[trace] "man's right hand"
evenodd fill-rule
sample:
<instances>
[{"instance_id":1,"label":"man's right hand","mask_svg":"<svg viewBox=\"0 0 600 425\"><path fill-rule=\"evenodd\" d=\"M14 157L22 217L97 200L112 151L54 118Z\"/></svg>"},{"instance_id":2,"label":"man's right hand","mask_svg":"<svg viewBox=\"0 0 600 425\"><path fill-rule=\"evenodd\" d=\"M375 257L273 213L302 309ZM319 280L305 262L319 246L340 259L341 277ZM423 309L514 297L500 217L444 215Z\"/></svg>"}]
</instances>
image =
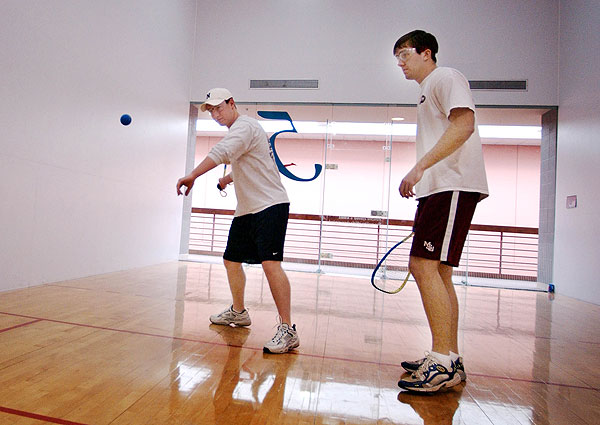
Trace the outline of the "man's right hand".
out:
<instances>
[{"instance_id":1,"label":"man's right hand","mask_svg":"<svg viewBox=\"0 0 600 425\"><path fill-rule=\"evenodd\" d=\"M177 196L182 195L187 196L190 192L193 186L194 182L195 179L191 176L187 176L183 177L178 180L176 188L177 188ZM180 189L183 187L185 189Z\"/></svg>"}]
</instances>

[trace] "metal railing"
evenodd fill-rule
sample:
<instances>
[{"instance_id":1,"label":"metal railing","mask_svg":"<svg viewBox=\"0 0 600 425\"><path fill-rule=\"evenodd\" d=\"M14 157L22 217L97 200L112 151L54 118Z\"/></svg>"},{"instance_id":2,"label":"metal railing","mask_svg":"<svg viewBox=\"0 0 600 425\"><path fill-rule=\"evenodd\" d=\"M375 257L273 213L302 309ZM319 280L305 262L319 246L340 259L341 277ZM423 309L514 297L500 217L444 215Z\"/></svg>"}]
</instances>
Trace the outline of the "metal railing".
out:
<instances>
[{"instance_id":1,"label":"metal railing","mask_svg":"<svg viewBox=\"0 0 600 425\"><path fill-rule=\"evenodd\" d=\"M284 261L310 264L327 265L356 268L373 268L388 249L411 232L413 220L399 220L383 218L332 216L325 216L306 214L290 214L286 236ZM482 225L471 225L461 261L461 266L455 269L455 274L481 277L533 281L537 281L538 235L538 228ZM225 248L230 224L233 217L233 210L202 208L193 208L191 216L189 254L221 255ZM403 246L400 254L408 258L410 245Z\"/></svg>"}]
</instances>

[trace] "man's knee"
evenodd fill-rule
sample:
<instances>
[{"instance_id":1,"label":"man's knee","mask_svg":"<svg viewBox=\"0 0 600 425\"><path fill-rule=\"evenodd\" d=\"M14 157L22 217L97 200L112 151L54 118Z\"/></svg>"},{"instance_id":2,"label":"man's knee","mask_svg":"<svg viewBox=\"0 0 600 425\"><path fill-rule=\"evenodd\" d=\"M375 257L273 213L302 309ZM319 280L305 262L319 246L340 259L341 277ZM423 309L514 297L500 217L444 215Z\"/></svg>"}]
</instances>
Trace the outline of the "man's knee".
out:
<instances>
[{"instance_id":1,"label":"man's knee","mask_svg":"<svg viewBox=\"0 0 600 425\"><path fill-rule=\"evenodd\" d=\"M242 265L242 263L235 262L224 259L223 260L224 265L227 270L236 270L241 269Z\"/></svg>"},{"instance_id":2,"label":"man's knee","mask_svg":"<svg viewBox=\"0 0 600 425\"><path fill-rule=\"evenodd\" d=\"M419 257L411 256L409 260L409 269L410 273L414 276L418 284L420 280L425 279L432 273L438 273L438 269L440 262L436 260L432 260Z\"/></svg>"},{"instance_id":3,"label":"man's knee","mask_svg":"<svg viewBox=\"0 0 600 425\"><path fill-rule=\"evenodd\" d=\"M268 281L275 283L279 281L284 281L287 279L286 275L281 266L281 262L277 261L263 261L262 264L263 270L266 276Z\"/></svg>"},{"instance_id":4,"label":"man's knee","mask_svg":"<svg viewBox=\"0 0 600 425\"><path fill-rule=\"evenodd\" d=\"M263 261L261 264L263 269L265 273L276 273L281 271L282 270L281 266L281 262L277 261L272 261L268 260L270 261Z\"/></svg>"}]
</instances>

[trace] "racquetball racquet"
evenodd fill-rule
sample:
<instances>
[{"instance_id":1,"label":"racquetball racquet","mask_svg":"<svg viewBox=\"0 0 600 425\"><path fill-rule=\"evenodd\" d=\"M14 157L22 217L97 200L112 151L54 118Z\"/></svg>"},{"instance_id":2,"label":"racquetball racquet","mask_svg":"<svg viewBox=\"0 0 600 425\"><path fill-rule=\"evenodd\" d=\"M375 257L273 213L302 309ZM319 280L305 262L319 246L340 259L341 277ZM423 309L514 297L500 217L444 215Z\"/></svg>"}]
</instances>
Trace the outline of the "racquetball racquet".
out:
<instances>
[{"instance_id":1,"label":"racquetball racquet","mask_svg":"<svg viewBox=\"0 0 600 425\"><path fill-rule=\"evenodd\" d=\"M410 256L410 244L402 245L412 237L414 233L412 232L399 242L394 245L381 259L373 271L371 278L372 285L378 290L387 294L396 294L402 290L411 276L408 267L408 260Z\"/></svg>"}]
</instances>

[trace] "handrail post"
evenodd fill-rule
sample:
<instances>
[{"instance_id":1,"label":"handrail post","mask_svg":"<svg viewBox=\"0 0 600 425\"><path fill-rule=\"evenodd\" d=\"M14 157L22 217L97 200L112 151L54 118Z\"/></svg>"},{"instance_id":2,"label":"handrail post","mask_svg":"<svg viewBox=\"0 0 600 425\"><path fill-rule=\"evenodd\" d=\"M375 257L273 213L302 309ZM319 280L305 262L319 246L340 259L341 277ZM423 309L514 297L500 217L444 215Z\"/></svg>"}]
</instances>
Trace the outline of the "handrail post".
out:
<instances>
[{"instance_id":1,"label":"handrail post","mask_svg":"<svg viewBox=\"0 0 600 425\"><path fill-rule=\"evenodd\" d=\"M215 231L216 223L216 213L213 213L213 218L211 235L211 239L210 252L214 252Z\"/></svg>"},{"instance_id":2,"label":"handrail post","mask_svg":"<svg viewBox=\"0 0 600 425\"><path fill-rule=\"evenodd\" d=\"M502 266L503 248L503 236L504 232L502 231L500 231L500 244L499 263L499 275L502 276Z\"/></svg>"},{"instance_id":3,"label":"handrail post","mask_svg":"<svg viewBox=\"0 0 600 425\"><path fill-rule=\"evenodd\" d=\"M466 285L468 285L468 277L469 257L469 237L470 233L468 230L466 241L466 257L465 274L465 278L462 283Z\"/></svg>"},{"instance_id":4,"label":"handrail post","mask_svg":"<svg viewBox=\"0 0 600 425\"><path fill-rule=\"evenodd\" d=\"M376 259L374 267L379 263L379 256L380 242L381 222L378 222L377 227L377 232L376 251Z\"/></svg>"}]
</instances>

